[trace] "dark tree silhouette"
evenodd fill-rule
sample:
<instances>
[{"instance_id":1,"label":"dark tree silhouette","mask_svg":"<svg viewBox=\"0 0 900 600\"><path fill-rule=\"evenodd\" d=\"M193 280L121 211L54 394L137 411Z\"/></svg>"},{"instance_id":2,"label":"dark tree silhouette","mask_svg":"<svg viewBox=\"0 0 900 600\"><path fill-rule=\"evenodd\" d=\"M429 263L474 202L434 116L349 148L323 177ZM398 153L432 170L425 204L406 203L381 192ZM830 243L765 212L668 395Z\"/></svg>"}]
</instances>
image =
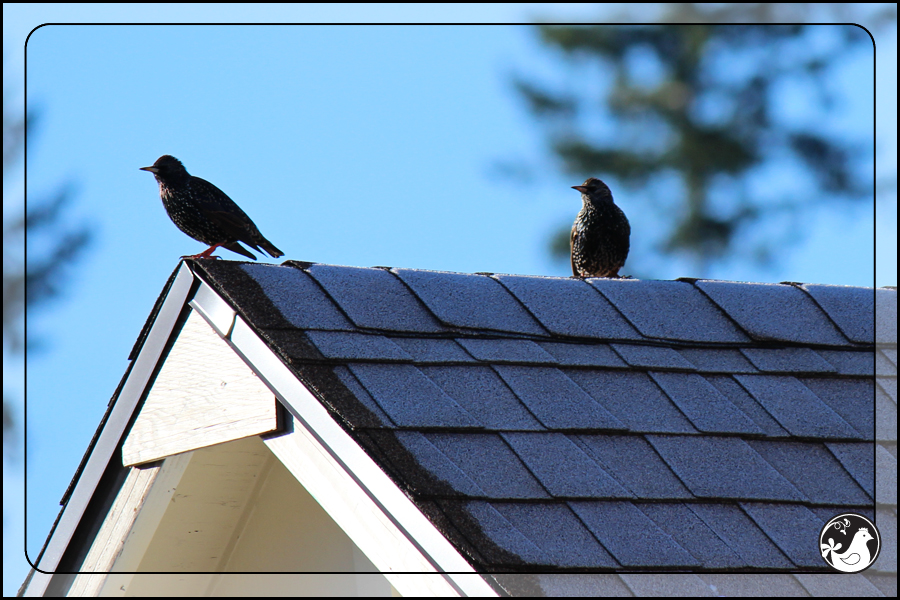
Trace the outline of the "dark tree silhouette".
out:
<instances>
[{"instance_id":1,"label":"dark tree silhouette","mask_svg":"<svg viewBox=\"0 0 900 600\"><path fill-rule=\"evenodd\" d=\"M50 299L59 296L64 288L67 273L83 252L92 235L87 225L73 226L65 221L65 209L74 196L71 187L63 185L49 195L39 196L23 210L23 204L5 199L3 234L3 333L4 361L9 353L25 352L24 316L25 310L45 305ZM18 178L10 173L23 156L26 132L32 134L37 111L29 110L27 118L15 112L5 86L3 130L4 150L3 161L4 183ZM7 402L7 391L4 385L3 419L4 453L8 451L15 420ZM38 250L29 252L25 262L25 241L27 236L40 236L50 241ZM34 332L29 330L27 349L34 350Z\"/></svg>"},{"instance_id":2,"label":"dark tree silhouette","mask_svg":"<svg viewBox=\"0 0 900 600\"><path fill-rule=\"evenodd\" d=\"M612 190L628 215L649 211L661 222L656 239L647 240L647 232L633 232L633 242L644 261L626 272L660 276L666 274L661 262L672 256L692 259L698 276L705 275L713 261L741 256L765 262L780 248L800 238L801 220L826 203L869 201L873 197L871 128L855 137L836 132L818 119L793 122L779 114L785 92L796 94L792 101L805 103L807 114L832 115L841 110L833 84L833 67L853 51L873 51L869 33L855 25L647 25L537 26L538 35L561 67L553 82L532 76L514 76L515 87L543 129L548 146L575 184L590 176L610 179L619 187ZM758 18L773 18L773 8L760 5L721 5L708 9L683 4L671 6L670 20L747 20L754 9ZM789 165L804 182L803 191L760 188L760 171ZM554 255L568 257L568 227L561 229L550 244ZM896 22L895 7L885 13Z\"/></svg>"}]
</instances>

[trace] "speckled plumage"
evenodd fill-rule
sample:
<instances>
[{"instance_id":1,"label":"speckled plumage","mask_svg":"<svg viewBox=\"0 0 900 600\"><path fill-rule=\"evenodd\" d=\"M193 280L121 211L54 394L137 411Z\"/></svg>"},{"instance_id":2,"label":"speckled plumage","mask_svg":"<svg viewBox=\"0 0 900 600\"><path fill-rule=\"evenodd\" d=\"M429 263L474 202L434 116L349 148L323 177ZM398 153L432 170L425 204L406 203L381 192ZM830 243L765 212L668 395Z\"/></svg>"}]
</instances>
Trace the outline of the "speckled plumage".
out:
<instances>
[{"instance_id":1,"label":"speckled plumage","mask_svg":"<svg viewBox=\"0 0 900 600\"><path fill-rule=\"evenodd\" d=\"M593 177L587 179L582 186L571 186L582 193L583 206L577 216L571 232L570 241L572 270L575 277L619 277L618 272L624 265L629 251L630 225L624 213L614 202L611 192L604 182Z\"/></svg>"},{"instance_id":2,"label":"speckled plumage","mask_svg":"<svg viewBox=\"0 0 900 600\"><path fill-rule=\"evenodd\" d=\"M140 168L154 174L159 186L161 200L170 218L180 230L189 236L211 247L205 251L190 258L208 258L220 246L255 260L255 256L237 242L242 242L257 251L264 250L273 257L280 257L284 254L263 236L249 217L225 193L204 179L190 175L179 160L169 155L162 155L152 166Z\"/></svg>"}]
</instances>

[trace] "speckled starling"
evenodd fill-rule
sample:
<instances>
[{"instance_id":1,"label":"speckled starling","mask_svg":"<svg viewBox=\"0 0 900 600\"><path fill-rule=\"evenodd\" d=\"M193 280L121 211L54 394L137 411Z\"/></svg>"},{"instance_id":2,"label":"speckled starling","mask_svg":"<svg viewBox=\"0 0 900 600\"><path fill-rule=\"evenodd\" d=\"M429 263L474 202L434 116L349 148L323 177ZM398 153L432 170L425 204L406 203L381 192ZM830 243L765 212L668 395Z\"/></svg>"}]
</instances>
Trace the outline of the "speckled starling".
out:
<instances>
[{"instance_id":1,"label":"speckled starling","mask_svg":"<svg viewBox=\"0 0 900 600\"><path fill-rule=\"evenodd\" d=\"M193 238L210 246L205 252L185 258L209 258L219 246L255 260L256 256L238 243L243 243L259 252L260 247L273 257L278 258L284 254L263 236L249 217L220 189L203 179L190 175L179 160L169 155L162 155L152 166L140 168L154 174L159 186L161 200L170 218L181 231Z\"/></svg>"},{"instance_id":2,"label":"speckled starling","mask_svg":"<svg viewBox=\"0 0 900 600\"><path fill-rule=\"evenodd\" d=\"M629 250L630 225L624 213L614 202L611 192L604 182L593 177L587 179L583 185L572 187L582 193L583 206L576 218L570 236L571 262L574 277L619 277L618 272L625 263Z\"/></svg>"}]
</instances>

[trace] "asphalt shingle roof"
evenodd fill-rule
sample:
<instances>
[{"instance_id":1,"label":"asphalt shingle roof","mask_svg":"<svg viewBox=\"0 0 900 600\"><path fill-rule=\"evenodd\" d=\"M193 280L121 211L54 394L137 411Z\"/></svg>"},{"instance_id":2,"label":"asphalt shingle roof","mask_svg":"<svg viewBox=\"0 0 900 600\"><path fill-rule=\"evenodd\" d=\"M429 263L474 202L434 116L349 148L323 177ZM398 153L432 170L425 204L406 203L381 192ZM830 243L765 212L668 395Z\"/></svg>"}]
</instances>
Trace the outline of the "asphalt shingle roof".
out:
<instances>
[{"instance_id":1,"label":"asphalt shingle roof","mask_svg":"<svg viewBox=\"0 0 900 600\"><path fill-rule=\"evenodd\" d=\"M401 269L343 267L293 262L281 266L196 260L196 269L247 321L323 403L342 426L393 479L476 568L487 571L603 570L774 571L827 570L812 544L829 513L874 511L874 406L896 415L896 385L876 386L873 375L880 359L896 375L896 353L875 354L874 290L833 286L720 282L608 280L449 273Z\"/></svg>"}]
</instances>

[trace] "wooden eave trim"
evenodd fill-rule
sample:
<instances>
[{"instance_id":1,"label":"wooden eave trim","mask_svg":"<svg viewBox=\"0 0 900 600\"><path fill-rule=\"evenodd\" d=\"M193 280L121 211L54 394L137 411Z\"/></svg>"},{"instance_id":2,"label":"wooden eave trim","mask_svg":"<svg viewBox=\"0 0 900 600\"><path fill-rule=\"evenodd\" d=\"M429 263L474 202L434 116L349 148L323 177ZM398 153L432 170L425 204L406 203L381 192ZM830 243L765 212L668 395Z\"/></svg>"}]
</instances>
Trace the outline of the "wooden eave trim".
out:
<instances>
[{"instance_id":1,"label":"wooden eave trim","mask_svg":"<svg viewBox=\"0 0 900 600\"><path fill-rule=\"evenodd\" d=\"M124 385L71 495L63 508L59 519L48 540L45 550L36 566L37 571L22 595L28 596L40 596L44 594L96 490L98 484L117 448L136 408L169 340L189 296L195 277L187 265L183 262L171 287Z\"/></svg>"}]
</instances>

